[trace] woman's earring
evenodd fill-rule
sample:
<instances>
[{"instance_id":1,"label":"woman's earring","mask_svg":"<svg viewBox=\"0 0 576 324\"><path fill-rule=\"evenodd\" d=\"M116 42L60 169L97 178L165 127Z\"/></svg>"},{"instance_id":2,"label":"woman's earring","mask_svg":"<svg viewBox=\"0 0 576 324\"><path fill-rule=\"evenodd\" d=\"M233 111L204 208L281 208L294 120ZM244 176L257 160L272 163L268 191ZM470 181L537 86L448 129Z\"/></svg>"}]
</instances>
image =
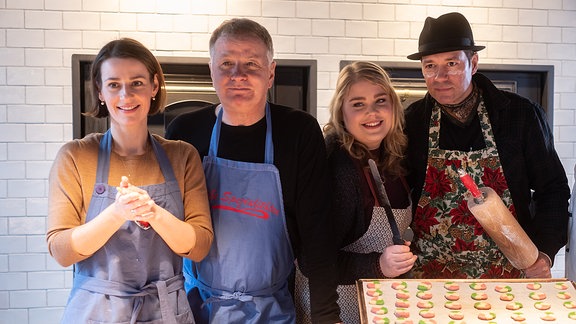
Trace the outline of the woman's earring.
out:
<instances>
[{"instance_id":1,"label":"woman's earring","mask_svg":"<svg viewBox=\"0 0 576 324\"><path fill-rule=\"evenodd\" d=\"M100 104L102 106L106 105L105 104L104 101L101 101Z\"/></svg>"},{"instance_id":2,"label":"woman's earring","mask_svg":"<svg viewBox=\"0 0 576 324\"><path fill-rule=\"evenodd\" d=\"M152 97L152 101L155 101L157 99L154 97Z\"/></svg>"}]
</instances>

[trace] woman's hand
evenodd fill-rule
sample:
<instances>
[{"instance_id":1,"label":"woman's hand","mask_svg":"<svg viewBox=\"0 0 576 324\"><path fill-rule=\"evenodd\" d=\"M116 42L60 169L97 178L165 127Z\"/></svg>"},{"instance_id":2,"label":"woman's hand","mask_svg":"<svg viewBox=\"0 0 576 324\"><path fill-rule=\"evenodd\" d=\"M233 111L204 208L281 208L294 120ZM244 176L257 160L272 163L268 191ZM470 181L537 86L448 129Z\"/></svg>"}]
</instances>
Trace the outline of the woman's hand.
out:
<instances>
[{"instance_id":1,"label":"woman's hand","mask_svg":"<svg viewBox=\"0 0 576 324\"><path fill-rule=\"evenodd\" d=\"M127 177L122 177L114 203L111 204L102 211L92 220L74 228L71 237L72 247L78 253L85 256L90 256L103 246L126 221L139 220L143 217L150 217L154 215L157 206L150 197L147 192L130 184Z\"/></svg>"},{"instance_id":2,"label":"woman's hand","mask_svg":"<svg viewBox=\"0 0 576 324\"><path fill-rule=\"evenodd\" d=\"M396 277L409 271L413 266L417 258L411 251L409 246L412 243L406 240L405 245L394 245L386 247L385 251L381 254L380 259L380 267L383 274L387 277Z\"/></svg>"},{"instance_id":3,"label":"woman's hand","mask_svg":"<svg viewBox=\"0 0 576 324\"><path fill-rule=\"evenodd\" d=\"M115 204L115 212L126 220L137 220L142 221L155 215L156 204L146 191L130 184L127 177L123 176L119 187L117 187L117 192Z\"/></svg>"}]
</instances>

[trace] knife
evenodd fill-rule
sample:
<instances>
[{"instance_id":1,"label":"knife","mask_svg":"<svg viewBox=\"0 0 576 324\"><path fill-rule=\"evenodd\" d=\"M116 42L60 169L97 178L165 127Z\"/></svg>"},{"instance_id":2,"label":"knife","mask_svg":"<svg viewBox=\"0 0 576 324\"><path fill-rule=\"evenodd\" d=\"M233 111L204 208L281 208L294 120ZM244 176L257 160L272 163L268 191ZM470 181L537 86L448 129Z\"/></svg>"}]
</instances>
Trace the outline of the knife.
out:
<instances>
[{"instance_id":1,"label":"knife","mask_svg":"<svg viewBox=\"0 0 576 324\"><path fill-rule=\"evenodd\" d=\"M390 203L386 192L385 187L375 162L373 159L369 159L368 161L371 172L374 182L379 204L384 208L388 221L390 225L393 236L392 240L394 244L399 245L404 245L404 240L403 240L394 217Z\"/></svg>"}]
</instances>

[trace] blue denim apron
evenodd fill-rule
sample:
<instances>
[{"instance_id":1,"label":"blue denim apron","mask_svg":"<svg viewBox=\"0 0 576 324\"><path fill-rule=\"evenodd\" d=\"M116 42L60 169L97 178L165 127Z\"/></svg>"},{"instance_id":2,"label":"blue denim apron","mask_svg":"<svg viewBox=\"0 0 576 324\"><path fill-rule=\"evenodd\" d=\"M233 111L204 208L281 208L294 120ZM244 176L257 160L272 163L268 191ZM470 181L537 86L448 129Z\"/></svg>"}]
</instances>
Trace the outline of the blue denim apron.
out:
<instances>
[{"instance_id":1,"label":"blue denim apron","mask_svg":"<svg viewBox=\"0 0 576 324\"><path fill-rule=\"evenodd\" d=\"M184 261L184 272L186 279L186 290L189 294L189 299L200 298L203 304L201 309L210 323L295 323L295 314L293 301L288 289L287 280L294 266L294 258L286 227L280 179L278 170L273 163L272 127L269 106L266 105L266 122L265 163L253 163L229 160L217 157L222 117L222 108L213 129L208 156L202 159L209 193L214 234L214 241L208 256L200 263L193 263L189 260Z\"/></svg>"},{"instance_id":2,"label":"blue denim apron","mask_svg":"<svg viewBox=\"0 0 576 324\"><path fill-rule=\"evenodd\" d=\"M94 255L75 264L73 286L63 318L62 323L167 323L195 323L186 298L181 271L182 265L182 258L172 251L160 236L151 228L145 231L133 222L127 221L120 228ZM149 136L153 149L166 182L142 187L158 205L164 208L182 220L184 216L182 197L170 163L163 149L152 136ZM86 222L92 221L103 210L115 201L116 188L108 185L109 166L112 138L109 130L100 141L96 181L86 218Z\"/></svg>"}]
</instances>

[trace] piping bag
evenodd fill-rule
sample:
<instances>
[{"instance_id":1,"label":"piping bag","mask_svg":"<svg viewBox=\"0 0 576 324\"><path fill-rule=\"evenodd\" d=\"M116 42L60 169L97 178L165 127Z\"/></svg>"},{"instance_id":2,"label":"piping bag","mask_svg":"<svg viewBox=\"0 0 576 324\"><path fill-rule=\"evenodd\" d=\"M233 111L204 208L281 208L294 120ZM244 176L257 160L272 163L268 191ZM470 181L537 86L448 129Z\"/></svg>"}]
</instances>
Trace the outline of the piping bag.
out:
<instances>
[{"instance_id":1,"label":"piping bag","mask_svg":"<svg viewBox=\"0 0 576 324\"><path fill-rule=\"evenodd\" d=\"M514 267L521 270L529 267L535 263L538 257L539 253L537 248L495 191L489 187L479 188L467 172L459 168L458 173L463 184L471 192L471 197L467 198L468 207L470 211L487 233L495 242L502 252Z\"/></svg>"}]
</instances>

